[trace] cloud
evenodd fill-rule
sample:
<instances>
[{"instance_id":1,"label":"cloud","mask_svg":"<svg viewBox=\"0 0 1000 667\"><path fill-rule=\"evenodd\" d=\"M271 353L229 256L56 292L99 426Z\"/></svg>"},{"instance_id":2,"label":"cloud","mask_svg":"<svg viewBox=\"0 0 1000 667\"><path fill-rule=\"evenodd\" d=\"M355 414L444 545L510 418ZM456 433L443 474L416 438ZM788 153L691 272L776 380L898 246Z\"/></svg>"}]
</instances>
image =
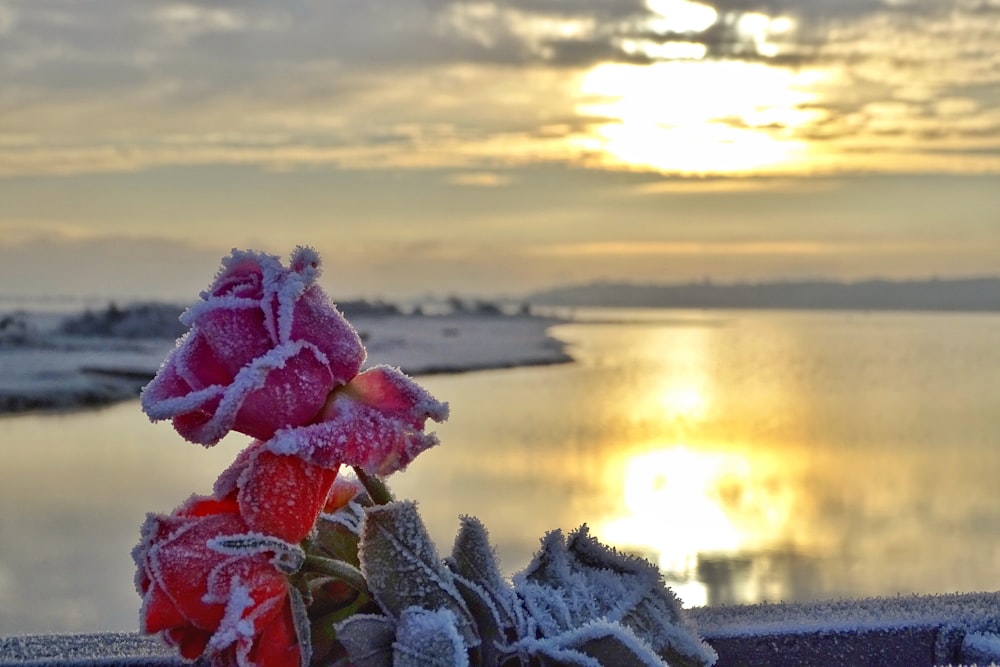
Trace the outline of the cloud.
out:
<instances>
[{"instance_id":1,"label":"cloud","mask_svg":"<svg viewBox=\"0 0 1000 667\"><path fill-rule=\"evenodd\" d=\"M530 252L544 256L585 258L595 256L609 257L630 256L657 256L666 257L696 255L704 257L754 255L766 255L770 256L791 255L797 256L830 254L840 250L827 244L808 241L781 241L779 242L604 242L557 244L533 248Z\"/></svg>"},{"instance_id":2,"label":"cloud","mask_svg":"<svg viewBox=\"0 0 1000 667\"><path fill-rule=\"evenodd\" d=\"M935 160L944 151L957 151L975 138L989 148L1000 143L1000 53L1000 7L995 2L960 0L879 3L873 0L714 0L701 4L678 0L579 0L452 1L348 0L333 3L214 0L157 0L139 4L125 0L92 0L85 11L57 0L12 4L0 1L0 104L5 118L0 133L0 175L139 170L161 165L253 164L272 169L312 168L318 165L380 169L456 167L485 172L516 164L560 162L603 168L675 169L614 159L601 133L629 121L587 112L588 96L580 87L587 74L610 62L634 65L655 81L654 67L665 62L688 62L695 66L742 61L773 69L815 74L803 102L773 102L754 119L723 112L700 119L690 136L709 136L712 125L742 126L743 135L811 145L819 155L812 168L824 172L893 168L870 156L858 160L859 151L918 154L909 167L924 170L995 170L997 162L971 152L964 160ZM645 109L683 108L705 92L689 82L661 91L660 102ZM765 117L798 114L795 124ZM572 129L559 137L548 132L555 125Z\"/></svg>"},{"instance_id":3,"label":"cloud","mask_svg":"<svg viewBox=\"0 0 1000 667\"><path fill-rule=\"evenodd\" d=\"M447 182L457 185L477 187L498 187L506 185L510 183L511 179L509 175L492 172L459 172L449 176Z\"/></svg>"}]
</instances>

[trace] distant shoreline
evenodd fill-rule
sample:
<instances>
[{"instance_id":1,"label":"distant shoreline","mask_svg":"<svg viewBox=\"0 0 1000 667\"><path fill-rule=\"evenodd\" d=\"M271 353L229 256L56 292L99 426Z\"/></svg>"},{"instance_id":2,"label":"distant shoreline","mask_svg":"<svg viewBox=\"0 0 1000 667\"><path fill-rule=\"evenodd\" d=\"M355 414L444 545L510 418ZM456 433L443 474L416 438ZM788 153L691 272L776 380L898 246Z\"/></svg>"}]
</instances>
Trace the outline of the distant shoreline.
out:
<instances>
[{"instance_id":1,"label":"distant shoreline","mask_svg":"<svg viewBox=\"0 0 1000 667\"><path fill-rule=\"evenodd\" d=\"M753 283L714 283L709 281L679 284L636 284L617 282L606 282L567 286L540 291L529 296L527 300L534 305L564 307L608 307L686 309L734 309L890 311L939 312L1000 312L1000 277L909 280L902 281L872 280L854 282L800 281Z\"/></svg>"},{"instance_id":2,"label":"distant shoreline","mask_svg":"<svg viewBox=\"0 0 1000 667\"><path fill-rule=\"evenodd\" d=\"M136 398L141 388L151 380L174 343L170 340L81 337L45 332L24 335L19 342L0 345L0 416L67 412L94 409ZM352 322L364 337L368 354L367 365L390 364L413 376L441 375L573 362L563 343L549 335L549 329L563 320L529 315L480 315L464 313L448 315L400 315L355 317Z\"/></svg>"}]
</instances>

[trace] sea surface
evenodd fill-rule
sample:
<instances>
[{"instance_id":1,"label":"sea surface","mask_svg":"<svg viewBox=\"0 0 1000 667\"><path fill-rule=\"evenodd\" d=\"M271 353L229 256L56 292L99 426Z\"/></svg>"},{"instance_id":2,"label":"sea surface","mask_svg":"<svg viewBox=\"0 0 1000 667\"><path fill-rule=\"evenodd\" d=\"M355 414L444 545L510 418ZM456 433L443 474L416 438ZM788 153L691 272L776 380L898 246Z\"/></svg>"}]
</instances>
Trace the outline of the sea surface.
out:
<instances>
[{"instance_id":1,"label":"sea surface","mask_svg":"<svg viewBox=\"0 0 1000 667\"><path fill-rule=\"evenodd\" d=\"M449 549L461 514L478 515L486 524L508 575L525 566L546 530L571 530L585 522L600 539L655 561L688 606L697 605L1000 589L1000 314L577 310L574 321L552 329L578 361L570 364L421 378L422 384L451 405L452 419L436 428L443 442L389 481L398 497L416 499L443 556ZM193 492L205 493L247 438L232 435L211 450L183 442L167 424L149 424L134 400L99 410L0 417L0 634L136 629L138 606L129 554L146 511L168 511Z\"/></svg>"}]
</instances>

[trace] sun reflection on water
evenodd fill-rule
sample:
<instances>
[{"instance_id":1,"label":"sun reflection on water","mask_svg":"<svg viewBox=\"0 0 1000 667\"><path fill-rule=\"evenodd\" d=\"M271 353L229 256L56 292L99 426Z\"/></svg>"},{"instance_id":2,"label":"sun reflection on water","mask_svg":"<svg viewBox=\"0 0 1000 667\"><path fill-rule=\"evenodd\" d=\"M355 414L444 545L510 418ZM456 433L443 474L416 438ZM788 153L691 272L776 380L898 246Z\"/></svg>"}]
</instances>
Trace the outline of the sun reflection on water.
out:
<instances>
[{"instance_id":1,"label":"sun reflection on water","mask_svg":"<svg viewBox=\"0 0 1000 667\"><path fill-rule=\"evenodd\" d=\"M639 553L657 562L673 589L689 607L710 603L713 571L750 554L778 551L801 538L793 524L795 490L788 477L793 461L778 458L737 442L748 435L719 430L719 423L729 411L727 389L717 384L719 358L713 352L714 328L690 325L650 334L648 339L634 342L650 355L644 362L650 370L649 383L632 389L629 422L642 425L642 430L629 433L628 444L606 468L604 486L615 507L595 529L600 537L624 550ZM749 588L738 592L742 597L781 596L761 573L733 576L727 585ZM743 404L752 405L755 399L746 395Z\"/></svg>"},{"instance_id":2,"label":"sun reflection on water","mask_svg":"<svg viewBox=\"0 0 1000 667\"><path fill-rule=\"evenodd\" d=\"M764 550L782 543L787 535L791 512L791 497L768 483L766 471L756 470L749 458L733 453L699 451L683 445L632 453L623 464L620 512L596 528L601 537L625 550L653 556L676 592L689 607L707 604L709 591L699 572L700 558L716 556L731 556Z\"/></svg>"}]
</instances>

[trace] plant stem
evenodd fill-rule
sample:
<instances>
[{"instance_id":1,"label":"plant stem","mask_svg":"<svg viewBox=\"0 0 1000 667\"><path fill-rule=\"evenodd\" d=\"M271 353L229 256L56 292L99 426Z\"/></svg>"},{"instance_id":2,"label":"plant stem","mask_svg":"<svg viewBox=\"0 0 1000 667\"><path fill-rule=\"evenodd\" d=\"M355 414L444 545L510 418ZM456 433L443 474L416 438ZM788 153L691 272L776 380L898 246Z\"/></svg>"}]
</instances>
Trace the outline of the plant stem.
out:
<instances>
[{"instance_id":1,"label":"plant stem","mask_svg":"<svg viewBox=\"0 0 1000 667\"><path fill-rule=\"evenodd\" d=\"M304 564L304 570L324 574L340 579L359 592L367 592L367 584L360 570L346 562L314 555L307 555Z\"/></svg>"},{"instance_id":2,"label":"plant stem","mask_svg":"<svg viewBox=\"0 0 1000 667\"><path fill-rule=\"evenodd\" d=\"M384 505L394 501L388 488L382 480L375 476L367 473L359 466L352 466L358 479L365 488L373 503L377 505Z\"/></svg>"}]
</instances>

